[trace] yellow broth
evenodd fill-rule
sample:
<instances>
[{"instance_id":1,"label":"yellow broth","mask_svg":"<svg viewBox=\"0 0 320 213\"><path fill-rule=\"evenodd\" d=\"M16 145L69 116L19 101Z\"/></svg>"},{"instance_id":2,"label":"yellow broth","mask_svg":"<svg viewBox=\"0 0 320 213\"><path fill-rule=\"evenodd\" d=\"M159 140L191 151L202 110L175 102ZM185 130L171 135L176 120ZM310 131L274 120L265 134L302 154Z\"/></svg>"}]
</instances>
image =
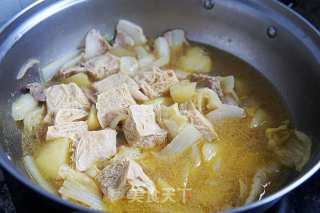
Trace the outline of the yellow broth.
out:
<instances>
[{"instance_id":1,"label":"yellow broth","mask_svg":"<svg viewBox=\"0 0 320 213\"><path fill-rule=\"evenodd\" d=\"M235 89L240 99L240 106L246 110L247 117L240 120L227 120L214 126L220 138L212 143L217 143L218 151L215 157L208 162L202 162L200 166L195 168L190 149L177 156L169 157L159 157L155 149L144 151L142 159L137 160L145 172L156 185L158 190L157 197L150 197L144 193L134 196L128 196L124 199L114 202L104 199L107 205L107 210L115 212L215 212L234 207L243 205L249 192L253 177L257 170L275 162L270 151L268 151L265 133L265 128L278 126L282 121L288 119L287 109L270 83L248 64L233 56L222 51L209 47L205 47L213 60L213 71L210 75L234 75L236 82ZM250 124L254 111L259 107L263 109L271 116L271 122L259 128L251 129ZM280 169L279 173L270 178L266 191L270 192L276 190L283 181L286 173L285 169ZM174 53L171 58L171 63L167 68L176 68L176 62L186 49ZM168 184L173 188L160 188L157 183L160 179ZM58 189L61 183L54 180L48 180ZM248 187L244 193L240 191L241 184ZM38 152L34 152L34 158ZM199 145L201 151L201 141Z\"/></svg>"}]
</instances>

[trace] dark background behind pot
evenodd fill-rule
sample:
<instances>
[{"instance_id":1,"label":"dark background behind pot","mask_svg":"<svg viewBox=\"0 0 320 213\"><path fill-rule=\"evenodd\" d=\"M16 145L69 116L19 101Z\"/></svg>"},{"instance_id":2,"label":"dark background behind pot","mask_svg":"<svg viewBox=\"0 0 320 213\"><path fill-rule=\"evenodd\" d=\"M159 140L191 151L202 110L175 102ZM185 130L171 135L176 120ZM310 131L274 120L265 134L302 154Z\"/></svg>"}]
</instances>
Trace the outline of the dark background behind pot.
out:
<instances>
[{"instance_id":1,"label":"dark background behind pot","mask_svg":"<svg viewBox=\"0 0 320 213\"><path fill-rule=\"evenodd\" d=\"M31 191L7 174L2 174L0 170L0 211L5 213L24 212L70 212L70 210L63 209L63 207L46 200L42 197ZM320 171L297 189L286 196L271 209L267 212L292 213L299 213L320 212ZM320 30L320 0L280 0L285 4L291 7L305 17ZM9 18L32 2L34 0L0 0L0 27Z\"/></svg>"}]
</instances>

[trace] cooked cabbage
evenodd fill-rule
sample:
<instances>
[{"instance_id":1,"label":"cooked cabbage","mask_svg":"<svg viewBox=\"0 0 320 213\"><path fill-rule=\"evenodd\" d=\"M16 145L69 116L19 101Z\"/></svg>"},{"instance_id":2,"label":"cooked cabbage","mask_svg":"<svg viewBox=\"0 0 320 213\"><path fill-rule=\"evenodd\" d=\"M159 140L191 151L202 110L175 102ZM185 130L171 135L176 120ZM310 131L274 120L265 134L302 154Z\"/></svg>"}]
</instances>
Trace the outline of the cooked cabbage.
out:
<instances>
[{"instance_id":1,"label":"cooked cabbage","mask_svg":"<svg viewBox=\"0 0 320 213\"><path fill-rule=\"evenodd\" d=\"M28 174L30 176L42 187L51 193L56 194L56 193L55 189L51 186L49 182L44 179L37 167L32 157L27 155L28 156L23 157L23 161L26 171Z\"/></svg>"},{"instance_id":2,"label":"cooked cabbage","mask_svg":"<svg viewBox=\"0 0 320 213\"><path fill-rule=\"evenodd\" d=\"M201 148L203 160L206 162L209 161L216 155L217 151L217 145L212 143L204 143L202 146L202 150Z\"/></svg>"},{"instance_id":3,"label":"cooked cabbage","mask_svg":"<svg viewBox=\"0 0 320 213\"><path fill-rule=\"evenodd\" d=\"M194 162L194 166L197 167L199 167L201 164L201 155L200 150L198 146L198 144L194 144L192 147L192 152L191 154Z\"/></svg>"},{"instance_id":4,"label":"cooked cabbage","mask_svg":"<svg viewBox=\"0 0 320 213\"><path fill-rule=\"evenodd\" d=\"M220 82L220 84L224 93L234 93L235 83L235 81L234 76L227 76L223 77L219 76L217 77Z\"/></svg>"},{"instance_id":5,"label":"cooked cabbage","mask_svg":"<svg viewBox=\"0 0 320 213\"><path fill-rule=\"evenodd\" d=\"M185 32L183 30L179 29L173 29L175 30L171 30L165 33L164 36L167 40L170 47L173 48L178 48L182 46L183 44L187 43L185 36Z\"/></svg>"},{"instance_id":6,"label":"cooked cabbage","mask_svg":"<svg viewBox=\"0 0 320 213\"><path fill-rule=\"evenodd\" d=\"M74 170L66 165L62 165L59 170L59 176L64 180L62 185L59 190L59 192L64 199L72 200L80 203L92 208L99 210L104 210L105 208L102 198L101 192L96 184L90 177L83 173Z\"/></svg>"},{"instance_id":7,"label":"cooked cabbage","mask_svg":"<svg viewBox=\"0 0 320 213\"><path fill-rule=\"evenodd\" d=\"M295 168L295 169L300 172L309 159L311 154L311 149L312 143L310 138L305 134L297 130L292 130L288 128L288 122L276 128L270 128L266 130L266 136L268 139L268 144L269 148L273 151L277 159L284 165L291 168Z\"/></svg>"},{"instance_id":8,"label":"cooked cabbage","mask_svg":"<svg viewBox=\"0 0 320 213\"><path fill-rule=\"evenodd\" d=\"M222 103L219 97L216 92L208 88L202 88L197 90L193 98L193 102L198 110L203 113L209 112L218 108L222 106Z\"/></svg>"},{"instance_id":9,"label":"cooked cabbage","mask_svg":"<svg viewBox=\"0 0 320 213\"><path fill-rule=\"evenodd\" d=\"M162 119L167 119L172 118L178 122L182 121L183 124L188 119L184 116L182 116L179 110L178 104L176 103L170 106L161 106L161 113Z\"/></svg>"},{"instance_id":10,"label":"cooked cabbage","mask_svg":"<svg viewBox=\"0 0 320 213\"><path fill-rule=\"evenodd\" d=\"M35 109L25 115L23 122L24 126L24 130L28 132L29 133L34 133L38 128L42 122L44 117L44 107L36 107Z\"/></svg>"},{"instance_id":11,"label":"cooked cabbage","mask_svg":"<svg viewBox=\"0 0 320 213\"><path fill-rule=\"evenodd\" d=\"M105 207L101 196L96 193L93 193L89 191L87 186L81 184L73 179L68 179L64 181L62 186L60 187L59 192L64 199L75 201L85 205L91 208L99 210L103 210Z\"/></svg>"},{"instance_id":12,"label":"cooked cabbage","mask_svg":"<svg viewBox=\"0 0 320 213\"><path fill-rule=\"evenodd\" d=\"M135 47L134 49L137 55L138 61L138 62L140 69L148 69L152 67L154 65L155 57L150 53L143 47L141 46L137 46L139 47Z\"/></svg>"},{"instance_id":13,"label":"cooked cabbage","mask_svg":"<svg viewBox=\"0 0 320 213\"><path fill-rule=\"evenodd\" d=\"M261 199L265 193L265 188L269 185L268 181L268 177L278 172L278 165L273 163L274 164L271 164L258 170L255 174L252 180L252 183L250 189L249 194L245 201L245 204L248 204Z\"/></svg>"},{"instance_id":14,"label":"cooked cabbage","mask_svg":"<svg viewBox=\"0 0 320 213\"><path fill-rule=\"evenodd\" d=\"M272 149L274 149L281 145L285 144L290 137L290 133L289 126L288 128L289 123L288 121L284 121L283 124L276 128L270 128L266 129L265 133L268 140L268 146Z\"/></svg>"},{"instance_id":15,"label":"cooked cabbage","mask_svg":"<svg viewBox=\"0 0 320 213\"><path fill-rule=\"evenodd\" d=\"M85 172L89 177L94 178L97 176L100 171L96 165L92 165L92 166L85 171Z\"/></svg>"},{"instance_id":16,"label":"cooked cabbage","mask_svg":"<svg viewBox=\"0 0 320 213\"><path fill-rule=\"evenodd\" d=\"M228 104L237 105L238 105L239 99L235 91L235 81L234 76L227 76L223 77L219 76L220 77L217 77L220 82L221 87L224 94L224 103Z\"/></svg>"},{"instance_id":17,"label":"cooked cabbage","mask_svg":"<svg viewBox=\"0 0 320 213\"><path fill-rule=\"evenodd\" d=\"M170 138L174 138L182 129L183 125L178 123L175 121L169 119L165 119L164 121L163 119L163 125L168 132L169 132Z\"/></svg>"},{"instance_id":18,"label":"cooked cabbage","mask_svg":"<svg viewBox=\"0 0 320 213\"><path fill-rule=\"evenodd\" d=\"M134 160L140 159L143 156L141 151L137 148L132 147L120 146L122 147L118 148L118 152L115 156L112 160L110 160L114 162L123 158L128 158Z\"/></svg>"},{"instance_id":19,"label":"cooked cabbage","mask_svg":"<svg viewBox=\"0 0 320 213\"><path fill-rule=\"evenodd\" d=\"M174 105L168 107L163 105L160 106L160 118L158 119L160 123L160 125L164 127L169 133L169 134L172 138L176 136L182 129L183 125L188 122L188 118L180 113L178 106L178 104L174 104Z\"/></svg>"},{"instance_id":20,"label":"cooked cabbage","mask_svg":"<svg viewBox=\"0 0 320 213\"><path fill-rule=\"evenodd\" d=\"M241 178L240 180L239 178L239 198L242 200L244 200L246 195L248 191L248 187Z\"/></svg>"},{"instance_id":21,"label":"cooked cabbage","mask_svg":"<svg viewBox=\"0 0 320 213\"><path fill-rule=\"evenodd\" d=\"M85 57L84 55L86 54L82 53L78 55L68 61L61 66L61 69L65 69L75 66L81 62L84 58Z\"/></svg>"},{"instance_id":22,"label":"cooked cabbage","mask_svg":"<svg viewBox=\"0 0 320 213\"><path fill-rule=\"evenodd\" d=\"M40 70L40 77L43 82L47 82L51 80L63 65L67 63L75 57L79 55L79 52L77 51L70 51L72 52L68 53L62 57L61 57L58 59L53 61L52 63L48 64Z\"/></svg>"},{"instance_id":23,"label":"cooked cabbage","mask_svg":"<svg viewBox=\"0 0 320 213\"><path fill-rule=\"evenodd\" d=\"M212 166L212 168L215 173L219 173L221 170L221 166L222 162L221 158L214 158Z\"/></svg>"},{"instance_id":24,"label":"cooked cabbage","mask_svg":"<svg viewBox=\"0 0 320 213\"><path fill-rule=\"evenodd\" d=\"M38 102L29 94L24 94L22 95L14 101L11 107L11 115L13 118L13 119L17 121L22 120L26 117L26 115L37 108L38 104Z\"/></svg>"},{"instance_id":25,"label":"cooked cabbage","mask_svg":"<svg viewBox=\"0 0 320 213\"><path fill-rule=\"evenodd\" d=\"M307 135L300 131L296 130L294 130L294 134L295 134L297 140L295 141L297 145L296 145L297 147L295 151L296 154L303 152L303 153L302 157L300 161L295 163L297 171L301 171L304 165L309 161L311 153L312 142L310 138Z\"/></svg>"},{"instance_id":26,"label":"cooked cabbage","mask_svg":"<svg viewBox=\"0 0 320 213\"><path fill-rule=\"evenodd\" d=\"M250 191L248 196L245 201L245 204L248 204L253 202L257 200L257 199L260 200L261 198L260 196L262 192L263 194L264 189L263 185L266 183L267 179L267 175L265 170L263 169L261 169L257 171L253 178Z\"/></svg>"},{"instance_id":27,"label":"cooked cabbage","mask_svg":"<svg viewBox=\"0 0 320 213\"><path fill-rule=\"evenodd\" d=\"M170 49L167 40L163 37L158 37L154 42L154 44L155 52L158 58L155 62L154 65L158 66L160 67L168 64L170 60Z\"/></svg>"},{"instance_id":28,"label":"cooked cabbage","mask_svg":"<svg viewBox=\"0 0 320 213\"><path fill-rule=\"evenodd\" d=\"M201 138L201 133L191 124L185 124L183 128L179 134L164 148L158 153L161 155L171 155L181 153L194 144Z\"/></svg>"},{"instance_id":29,"label":"cooked cabbage","mask_svg":"<svg viewBox=\"0 0 320 213\"><path fill-rule=\"evenodd\" d=\"M268 123L269 121L270 123L270 118L266 111L262 110L264 109L259 108L255 113L250 123L250 128L257 128L262 126Z\"/></svg>"},{"instance_id":30,"label":"cooked cabbage","mask_svg":"<svg viewBox=\"0 0 320 213\"><path fill-rule=\"evenodd\" d=\"M214 124L215 123L222 120L227 119L233 119L237 118L240 119L245 117L245 111L241 108L237 106L232 105L222 104L218 109L214 110L207 114L207 116L208 120Z\"/></svg>"},{"instance_id":31,"label":"cooked cabbage","mask_svg":"<svg viewBox=\"0 0 320 213\"><path fill-rule=\"evenodd\" d=\"M95 182L89 177L84 173L77 171L73 169L69 166L65 164L64 164L60 166L58 172L58 176L59 178L64 180L69 179L73 179L83 185L87 186L89 190L90 191L95 192L99 192L99 189Z\"/></svg>"}]
</instances>

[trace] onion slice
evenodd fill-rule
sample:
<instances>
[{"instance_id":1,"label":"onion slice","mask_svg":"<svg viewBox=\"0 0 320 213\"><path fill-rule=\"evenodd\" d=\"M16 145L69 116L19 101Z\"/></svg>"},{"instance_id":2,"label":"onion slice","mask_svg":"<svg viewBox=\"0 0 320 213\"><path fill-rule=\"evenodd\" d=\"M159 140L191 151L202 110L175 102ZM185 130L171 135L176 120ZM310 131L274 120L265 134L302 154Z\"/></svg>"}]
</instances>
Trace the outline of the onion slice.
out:
<instances>
[{"instance_id":1,"label":"onion slice","mask_svg":"<svg viewBox=\"0 0 320 213\"><path fill-rule=\"evenodd\" d=\"M71 60L73 59L80 54L79 53L78 51L73 51L69 53L61 57L60 57L47 65L41 69L40 70L40 78L43 82L47 82L49 81L56 75L60 68L62 68L67 62L69 65L70 61Z\"/></svg>"},{"instance_id":2,"label":"onion slice","mask_svg":"<svg viewBox=\"0 0 320 213\"><path fill-rule=\"evenodd\" d=\"M26 94L22 95L17 99L14 101L11 107L11 115L15 121L23 120L27 114L37 108L38 102L29 94Z\"/></svg>"},{"instance_id":3,"label":"onion slice","mask_svg":"<svg viewBox=\"0 0 320 213\"><path fill-rule=\"evenodd\" d=\"M200 132L191 124L186 124L179 134L163 149L158 153L161 155L171 155L181 153L187 149L188 148L197 143L198 140L202 137Z\"/></svg>"}]
</instances>

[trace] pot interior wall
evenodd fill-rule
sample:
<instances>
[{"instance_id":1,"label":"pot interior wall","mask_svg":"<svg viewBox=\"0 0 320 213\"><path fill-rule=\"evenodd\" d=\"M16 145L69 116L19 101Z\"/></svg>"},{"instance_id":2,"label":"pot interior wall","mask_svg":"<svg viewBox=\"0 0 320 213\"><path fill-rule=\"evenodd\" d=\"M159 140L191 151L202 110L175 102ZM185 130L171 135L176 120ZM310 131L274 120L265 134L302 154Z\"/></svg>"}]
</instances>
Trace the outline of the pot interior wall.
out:
<instances>
[{"instance_id":1,"label":"pot interior wall","mask_svg":"<svg viewBox=\"0 0 320 213\"><path fill-rule=\"evenodd\" d=\"M0 88L1 94L0 101L1 135L2 139L0 149L1 158L5 158L9 162L8 157L23 171L19 161L21 155L20 140L20 134L10 116L12 97L24 83L38 79L37 70L33 69L24 81L16 81L16 75L19 69L28 58L36 58L40 60L42 66L68 53L77 49L84 36L89 29L96 28L109 35L113 35L115 25L119 19L128 19L141 25L148 36L158 35L168 29L179 28L186 30L189 39L210 45L224 50L248 62L272 82L287 105L296 126L300 129L311 135L314 141L312 158L306 167L305 171L311 168L320 158L318 140L320 136L318 121L320 117L320 79L319 64L320 58L319 43L319 37L299 20L280 6L269 1L255 1L233 0L217 1L212 10L202 8L202 1L196 0L170 1L144 0L128 1L124 0L112 1L89 0L85 1L61 1L53 3L43 3L27 12L0 34ZM277 37L271 38L266 33L269 26L276 27ZM290 18L296 20L291 23ZM282 12L287 14L281 17ZM275 10L270 12L270 7Z\"/></svg>"}]
</instances>

